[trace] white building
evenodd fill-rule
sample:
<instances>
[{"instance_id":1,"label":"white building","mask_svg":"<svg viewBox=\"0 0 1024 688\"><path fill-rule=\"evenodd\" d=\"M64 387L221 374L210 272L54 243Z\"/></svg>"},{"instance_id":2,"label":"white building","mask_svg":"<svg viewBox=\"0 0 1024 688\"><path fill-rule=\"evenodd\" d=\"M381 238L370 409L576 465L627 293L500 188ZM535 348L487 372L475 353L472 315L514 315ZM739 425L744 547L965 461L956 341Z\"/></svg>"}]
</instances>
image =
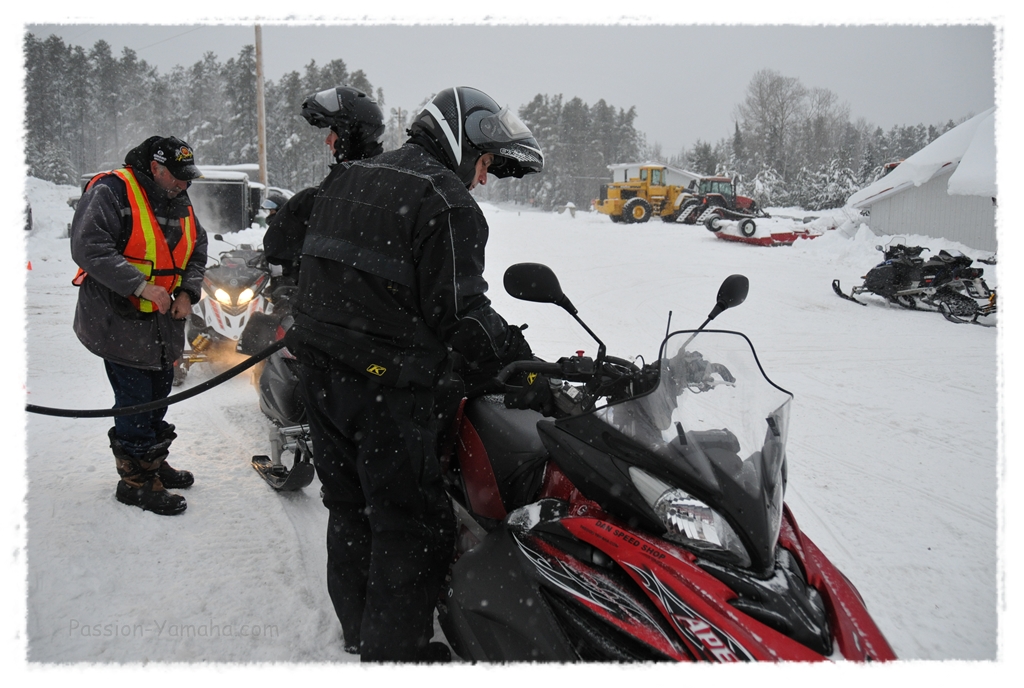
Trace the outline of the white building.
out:
<instances>
[{"instance_id":1,"label":"white building","mask_svg":"<svg viewBox=\"0 0 1024 688\"><path fill-rule=\"evenodd\" d=\"M982 251L996 251L996 158L993 107L947 132L903 162L887 175L852 195L846 205L856 210L868 209L870 213L865 222L875 233L884 235L913 234L949 239Z\"/></svg>"}]
</instances>

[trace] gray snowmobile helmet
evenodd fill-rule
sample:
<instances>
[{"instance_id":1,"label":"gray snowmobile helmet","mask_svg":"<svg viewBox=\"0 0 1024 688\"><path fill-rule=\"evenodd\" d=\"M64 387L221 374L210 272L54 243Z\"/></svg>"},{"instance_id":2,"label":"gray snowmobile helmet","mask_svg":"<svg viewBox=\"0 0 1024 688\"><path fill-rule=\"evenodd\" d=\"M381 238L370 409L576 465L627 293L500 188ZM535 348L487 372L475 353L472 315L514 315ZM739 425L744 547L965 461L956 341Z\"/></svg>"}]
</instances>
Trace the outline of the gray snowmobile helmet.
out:
<instances>
[{"instance_id":1,"label":"gray snowmobile helmet","mask_svg":"<svg viewBox=\"0 0 1024 688\"><path fill-rule=\"evenodd\" d=\"M311 125L323 128L330 128L337 136L334 146L335 157L338 161L363 159L379 154L384 149L381 142L385 129L383 113L376 101L358 89L339 85L308 96L302 104L301 114Z\"/></svg>"},{"instance_id":2,"label":"gray snowmobile helmet","mask_svg":"<svg viewBox=\"0 0 1024 688\"><path fill-rule=\"evenodd\" d=\"M502 108L488 95L476 89L467 87L453 87L441 91L424 108L413 121L409 129L410 134L425 133L437 143L448 157L447 164L468 187L472 184L477 160L486 152L496 156L488 171L499 178L512 176L519 178L542 170L544 161L541 149L528 127L506 107Z\"/></svg>"}]
</instances>

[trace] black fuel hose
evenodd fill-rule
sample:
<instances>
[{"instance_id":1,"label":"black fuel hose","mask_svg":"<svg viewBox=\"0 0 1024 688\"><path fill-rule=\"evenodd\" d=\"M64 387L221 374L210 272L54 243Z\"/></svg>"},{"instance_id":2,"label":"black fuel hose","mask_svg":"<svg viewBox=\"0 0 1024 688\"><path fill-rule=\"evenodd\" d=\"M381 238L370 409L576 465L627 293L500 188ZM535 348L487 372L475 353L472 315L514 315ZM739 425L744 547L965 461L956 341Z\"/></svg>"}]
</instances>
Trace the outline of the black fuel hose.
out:
<instances>
[{"instance_id":1,"label":"black fuel hose","mask_svg":"<svg viewBox=\"0 0 1024 688\"><path fill-rule=\"evenodd\" d=\"M209 380L195 387L163 399L133 406L109 409L96 409L86 410L62 409L39 406L30 404L26 405L26 412L44 415L77 418L89 418L131 415L155 410L190 398L208 390L222 383L265 359L284 346L284 339L280 339L273 344L239 364Z\"/></svg>"}]
</instances>

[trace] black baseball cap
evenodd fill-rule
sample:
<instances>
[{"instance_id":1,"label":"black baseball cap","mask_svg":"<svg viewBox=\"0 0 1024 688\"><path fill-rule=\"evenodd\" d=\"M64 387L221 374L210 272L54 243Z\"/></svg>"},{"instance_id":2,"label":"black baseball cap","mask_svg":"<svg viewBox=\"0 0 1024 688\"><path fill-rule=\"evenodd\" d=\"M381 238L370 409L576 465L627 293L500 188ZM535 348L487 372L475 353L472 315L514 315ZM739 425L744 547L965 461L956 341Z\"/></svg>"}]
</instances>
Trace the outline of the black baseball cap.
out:
<instances>
[{"instance_id":1,"label":"black baseball cap","mask_svg":"<svg viewBox=\"0 0 1024 688\"><path fill-rule=\"evenodd\" d=\"M156 141L152 147L152 159L166 167L175 178L184 181L204 177L195 164L192 148L187 143L176 137L168 137Z\"/></svg>"}]
</instances>

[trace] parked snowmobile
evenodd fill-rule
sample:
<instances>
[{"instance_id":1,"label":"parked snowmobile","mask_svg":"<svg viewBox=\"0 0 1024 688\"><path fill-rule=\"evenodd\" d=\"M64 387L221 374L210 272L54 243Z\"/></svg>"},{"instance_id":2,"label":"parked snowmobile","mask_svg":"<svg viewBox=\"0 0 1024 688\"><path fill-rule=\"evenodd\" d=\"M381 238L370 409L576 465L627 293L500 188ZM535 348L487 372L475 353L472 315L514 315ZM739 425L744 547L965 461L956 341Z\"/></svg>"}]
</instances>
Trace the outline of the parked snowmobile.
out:
<instances>
[{"instance_id":1,"label":"parked snowmobile","mask_svg":"<svg viewBox=\"0 0 1024 688\"><path fill-rule=\"evenodd\" d=\"M241 244L221 253L216 264L208 267L204 276L202 296L186 323L186 340L188 347L175 367L174 385L181 385L192 365L221 358L228 359L235 355L237 343L252 316L265 310L267 301L263 293L270 282L270 269L262 251L248 244ZM222 235L216 234L214 239L224 241Z\"/></svg>"},{"instance_id":2,"label":"parked snowmobile","mask_svg":"<svg viewBox=\"0 0 1024 688\"><path fill-rule=\"evenodd\" d=\"M441 463L460 525L458 552L438 614L446 637L461 658L472 661L741 661L890 660L896 658L856 590L800 529L784 500L790 394L766 378L750 342L742 333L702 329L719 313L746 298L747 278L735 274L723 283L717 305L699 330L670 332L662 343L657 362L644 365L609 356L600 340L596 359L577 354L552 363L534 361L513 363L497 377L505 382L523 375L548 375L552 401L550 419L534 411L507 408L500 395L485 395L462 403L451 450ZM508 268L505 287L516 298L562 305L594 338L545 265L525 264Z\"/></svg>"},{"instance_id":3,"label":"parked snowmobile","mask_svg":"<svg viewBox=\"0 0 1024 688\"><path fill-rule=\"evenodd\" d=\"M267 483L276 490L287 491L302 489L311 483L315 474L312 458L312 442L297 378L292 368L295 358L283 347L254 368L253 376L257 386L260 409L273 423L269 435L271 450L270 455L254 455L251 460L252 466ZM292 322L291 305L298 288L292 284L276 287L271 295L271 306L266 313L254 313L239 342L238 352L248 356L256 354L283 337Z\"/></svg>"},{"instance_id":4,"label":"parked snowmobile","mask_svg":"<svg viewBox=\"0 0 1024 688\"><path fill-rule=\"evenodd\" d=\"M299 388L299 381L292 369L295 358L283 347L253 367L252 377L259 399L260 410L273 424L270 429L270 456L260 455L252 457L252 466L272 488L284 490L300 489L311 483L315 473L312 463L312 444L309 437L309 427L306 423L306 413ZM292 302L299 288L293 285L283 285L274 289L267 299L268 305L264 311L253 313L239 339L237 350L241 355L252 356L285 337L285 333L292 324Z\"/></svg>"},{"instance_id":5,"label":"parked snowmobile","mask_svg":"<svg viewBox=\"0 0 1024 688\"><path fill-rule=\"evenodd\" d=\"M910 247L895 238L885 246L875 246L884 256L884 261L873 268L863 277L863 284L852 288L851 294L844 293L837 278L831 284L836 294L847 300L867 305L854 297L866 292L878 295L890 302L909 309L939 311L951 322L983 324L978 318L996 314L996 291L990 289L983 278L983 268L972 267L972 259L958 251L941 250L926 260L920 255L929 248L918 246ZM994 264L994 258L982 262Z\"/></svg>"},{"instance_id":6,"label":"parked snowmobile","mask_svg":"<svg viewBox=\"0 0 1024 688\"><path fill-rule=\"evenodd\" d=\"M442 629L458 656L468 661L751 661L890 660L896 658L855 589L800 529L784 500L790 394L766 378L749 340L741 333L703 329L720 312L744 301L748 280L736 274L723 282L716 307L699 330L671 332L662 343L658 362L640 366L608 355L600 340L596 359L578 353L555 362L519 361L500 372L491 391L516 389L509 383L523 376L546 375L551 395L550 419L535 411L507 408L500 392L464 399L448 436L443 440L442 471L459 525L456 554L438 610ZM295 428L292 467L269 457L253 457L253 466L276 490L303 487L312 479L311 449L300 403L295 403L296 378L288 370L288 353L283 349L270 358L260 381L261 408L282 428ZM592 335L546 266L514 265L505 273L505 288L516 298L560 304ZM278 355L283 375L269 374Z\"/></svg>"}]
</instances>

